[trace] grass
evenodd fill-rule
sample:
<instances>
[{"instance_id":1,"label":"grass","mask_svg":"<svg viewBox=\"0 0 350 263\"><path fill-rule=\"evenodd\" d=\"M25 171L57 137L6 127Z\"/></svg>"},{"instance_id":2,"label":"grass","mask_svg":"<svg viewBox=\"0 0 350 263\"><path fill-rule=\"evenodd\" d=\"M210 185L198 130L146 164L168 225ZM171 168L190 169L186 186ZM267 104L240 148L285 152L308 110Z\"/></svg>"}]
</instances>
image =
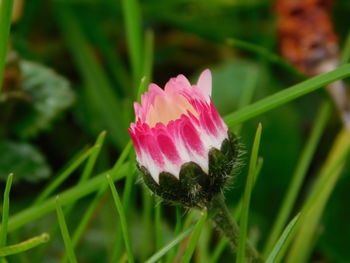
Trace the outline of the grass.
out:
<instances>
[{"instance_id":1,"label":"grass","mask_svg":"<svg viewBox=\"0 0 350 263\"><path fill-rule=\"evenodd\" d=\"M2 91L5 64L6 62L6 55L8 50L9 38L10 29L11 23L11 17L14 0L5 0L0 3L0 40L1 38L0 45L0 95Z\"/></svg>"},{"instance_id":2,"label":"grass","mask_svg":"<svg viewBox=\"0 0 350 263\"><path fill-rule=\"evenodd\" d=\"M238 245L237 252L236 263L242 263L246 261L246 255L245 255L247 239L249 209L251 196L253 187L255 179L258 157L262 128L261 122L259 124L256 133L251 154L249 165L248 175L243 197L242 206L242 210L240 220L240 232Z\"/></svg>"}]
</instances>

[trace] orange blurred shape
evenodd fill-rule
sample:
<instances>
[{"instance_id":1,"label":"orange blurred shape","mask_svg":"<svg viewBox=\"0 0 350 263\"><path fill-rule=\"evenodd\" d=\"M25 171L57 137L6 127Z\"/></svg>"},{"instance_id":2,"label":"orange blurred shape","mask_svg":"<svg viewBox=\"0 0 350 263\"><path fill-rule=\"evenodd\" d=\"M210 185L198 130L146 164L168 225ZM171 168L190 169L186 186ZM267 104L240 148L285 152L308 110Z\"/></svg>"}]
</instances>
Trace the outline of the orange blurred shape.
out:
<instances>
[{"instance_id":1,"label":"orange blurred shape","mask_svg":"<svg viewBox=\"0 0 350 263\"><path fill-rule=\"evenodd\" d=\"M280 51L283 57L296 66L300 70L305 73L311 75L316 75L317 67L322 61L336 57L338 54L338 46L337 37L334 32L329 11L332 5L332 0L277 0L276 6L277 8Z\"/></svg>"}]
</instances>

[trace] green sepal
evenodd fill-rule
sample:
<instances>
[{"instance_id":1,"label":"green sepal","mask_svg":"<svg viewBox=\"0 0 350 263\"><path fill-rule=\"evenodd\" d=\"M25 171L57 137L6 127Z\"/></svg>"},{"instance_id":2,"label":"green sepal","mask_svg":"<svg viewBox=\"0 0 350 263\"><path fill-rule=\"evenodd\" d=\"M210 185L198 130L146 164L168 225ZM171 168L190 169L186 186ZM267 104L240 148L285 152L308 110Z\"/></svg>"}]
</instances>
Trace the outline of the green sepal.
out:
<instances>
[{"instance_id":1,"label":"green sepal","mask_svg":"<svg viewBox=\"0 0 350 263\"><path fill-rule=\"evenodd\" d=\"M236 166L239 153L238 143L236 137L230 132L228 132L228 139L224 140L219 150L213 147L209 152L209 172L207 175L199 165L193 162L184 163L181 167L179 175L179 179L170 173L162 172L159 175L159 185L154 179L145 167L138 167L142 174L145 184L149 187L152 192L161 197L167 202L175 204L180 204L186 207L205 207L211 201L212 197L221 192L222 192L229 179L233 169Z\"/></svg>"}]
</instances>

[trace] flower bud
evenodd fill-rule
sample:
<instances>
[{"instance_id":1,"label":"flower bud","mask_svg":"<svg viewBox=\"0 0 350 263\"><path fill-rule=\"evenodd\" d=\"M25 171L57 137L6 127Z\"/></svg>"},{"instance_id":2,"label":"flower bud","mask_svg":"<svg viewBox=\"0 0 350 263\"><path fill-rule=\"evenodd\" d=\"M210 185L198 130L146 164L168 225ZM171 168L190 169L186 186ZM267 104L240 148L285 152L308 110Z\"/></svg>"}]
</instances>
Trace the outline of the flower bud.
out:
<instances>
[{"instance_id":1,"label":"flower bud","mask_svg":"<svg viewBox=\"0 0 350 263\"><path fill-rule=\"evenodd\" d=\"M235 165L238 154L237 140L229 130L218 113L211 99L211 74L209 70L204 70L200 76L196 85L191 85L185 76L181 75L170 79L163 90L155 84L150 84L149 89L141 98L141 104L134 103L136 122L131 124L129 130L136 152L138 167L142 173L144 181L151 190L168 202L181 204L188 207L205 207L213 196L222 191Z\"/></svg>"}]
</instances>

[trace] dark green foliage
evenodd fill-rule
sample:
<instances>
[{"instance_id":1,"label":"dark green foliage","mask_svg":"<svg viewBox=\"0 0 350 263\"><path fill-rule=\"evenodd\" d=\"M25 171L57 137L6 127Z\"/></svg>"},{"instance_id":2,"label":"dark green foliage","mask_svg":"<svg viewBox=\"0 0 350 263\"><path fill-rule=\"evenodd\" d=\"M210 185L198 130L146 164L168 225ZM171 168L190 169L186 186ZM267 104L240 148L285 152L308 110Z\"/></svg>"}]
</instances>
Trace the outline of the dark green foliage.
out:
<instances>
[{"instance_id":1,"label":"dark green foliage","mask_svg":"<svg viewBox=\"0 0 350 263\"><path fill-rule=\"evenodd\" d=\"M0 141L0 180L5 181L9 173L11 172L15 174L14 181L25 180L34 183L48 178L51 173L50 168L41 152L32 145L27 143L23 143L7 141Z\"/></svg>"}]
</instances>

